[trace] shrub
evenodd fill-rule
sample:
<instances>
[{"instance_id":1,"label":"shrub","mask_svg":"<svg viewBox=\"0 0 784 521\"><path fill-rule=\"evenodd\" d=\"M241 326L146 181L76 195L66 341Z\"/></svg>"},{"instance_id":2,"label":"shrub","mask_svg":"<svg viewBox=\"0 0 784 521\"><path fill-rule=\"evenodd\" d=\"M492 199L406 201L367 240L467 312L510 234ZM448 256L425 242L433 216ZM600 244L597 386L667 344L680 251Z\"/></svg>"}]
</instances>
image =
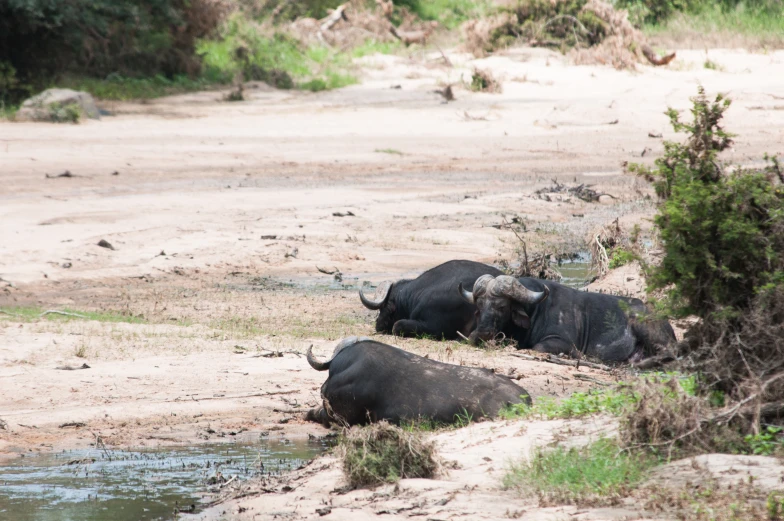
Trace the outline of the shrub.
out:
<instances>
[{"instance_id":1,"label":"shrub","mask_svg":"<svg viewBox=\"0 0 784 521\"><path fill-rule=\"evenodd\" d=\"M430 478L435 475L439 467L434 441L426 441L422 432L408 431L384 422L380 422L364 427L353 427L344 431L339 442L343 463L343 470L351 487L374 486L385 483L391 483L403 478Z\"/></svg>"},{"instance_id":2,"label":"shrub","mask_svg":"<svg viewBox=\"0 0 784 521\"><path fill-rule=\"evenodd\" d=\"M784 174L777 160L769 158L769 166L760 170L733 169L719 160L718 154L730 146L732 137L719 124L731 102L720 95L710 102L701 87L697 97L693 98L692 123L683 123L674 109L667 111L674 129L689 134L685 143L665 142L665 151L652 170L635 164L631 169L654 183L660 202L655 223L662 240L665 254L661 265L649 270L650 289L666 291L664 309L676 316L696 315L701 319L688 332L680 346L684 369L700 373L703 390L706 394L718 391L727 399L727 410L712 419L724 423L735 421L743 425L742 430L759 431L760 420L784 415L784 303Z\"/></svg>"},{"instance_id":3,"label":"shrub","mask_svg":"<svg viewBox=\"0 0 784 521\"><path fill-rule=\"evenodd\" d=\"M0 75L8 82L9 70L13 71L11 88L2 90L6 102L17 101L64 71L100 77L116 72L124 75L185 74L193 75L199 72L199 61L194 51L197 39L209 35L217 26L224 13L223 5L218 0L144 0L133 2L118 0L73 0L66 2L47 0L7 0L0 3Z\"/></svg>"}]
</instances>

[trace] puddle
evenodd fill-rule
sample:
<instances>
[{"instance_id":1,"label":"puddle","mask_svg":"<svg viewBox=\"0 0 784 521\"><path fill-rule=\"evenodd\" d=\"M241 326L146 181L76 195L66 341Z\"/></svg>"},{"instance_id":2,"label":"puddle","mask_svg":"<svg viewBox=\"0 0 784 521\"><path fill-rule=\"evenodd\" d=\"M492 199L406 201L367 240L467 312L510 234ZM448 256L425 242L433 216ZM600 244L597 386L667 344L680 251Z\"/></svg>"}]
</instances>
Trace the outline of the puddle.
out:
<instances>
[{"instance_id":1,"label":"puddle","mask_svg":"<svg viewBox=\"0 0 784 521\"><path fill-rule=\"evenodd\" d=\"M320 440L271 440L261 439L254 442L217 444L159 449L119 450L83 450L27 456L0 467L0 519L19 521L145 521L175 519L174 507L187 508L209 498L211 489L218 489L214 479L219 472L226 480L236 475L238 480L277 474L297 468L323 451L326 444Z\"/></svg>"},{"instance_id":2,"label":"puddle","mask_svg":"<svg viewBox=\"0 0 784 521\"><path fill-rule=\"evenodd\" d=\"M579 251L569 257L570 258L560 260L556 268L561 273L562 277L560 283L566 286L578 289L585 287L592 279L594 275L591 264L591 254L586 251Z\"/></svg>"}]
</instances>

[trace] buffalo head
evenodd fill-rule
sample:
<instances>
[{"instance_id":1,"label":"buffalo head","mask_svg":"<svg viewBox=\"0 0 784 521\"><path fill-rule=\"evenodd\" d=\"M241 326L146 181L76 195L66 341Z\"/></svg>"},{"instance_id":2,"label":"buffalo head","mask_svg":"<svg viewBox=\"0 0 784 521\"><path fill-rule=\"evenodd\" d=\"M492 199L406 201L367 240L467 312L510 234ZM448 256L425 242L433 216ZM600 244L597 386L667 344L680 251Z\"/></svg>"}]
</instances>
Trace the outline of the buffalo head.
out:
<instances>
[{"instance_id":1,"label":"buffalo head","mask_svg":"<svg viewBox=\"0 0 784 521\"><path fill-rule=\"evenodd\" d=\"M516 279L510 276L502 275L495 277L491 275L483 275L476 280L472 292L465 290L460 283L458 289L463 298L468 302L477 306L477 313L478 317L476 329L472 332L469 339L475 345L480 340L486 341L495 338L510 322L521 328L530 328L530 318L527 311L544 301L550 295L546 285L543 292L536 292L528 289Z\"/></svg>"},{"instance_id":2,"label":"buffalo head","mask_svg":"<svg viewBox=\"0 0 784 521\"><path fill-rule=\"evenodd\" d=\"M379 310L379 315L376 321L376 332L391 332L396 320L396 306L394 300L390 298L394 284L389 281L384 281L377 288L376 293L380 297L373 299L366 297L361 289L359 292L360 300L365 307L371 310Z\"/></svg>"}]
</instances>

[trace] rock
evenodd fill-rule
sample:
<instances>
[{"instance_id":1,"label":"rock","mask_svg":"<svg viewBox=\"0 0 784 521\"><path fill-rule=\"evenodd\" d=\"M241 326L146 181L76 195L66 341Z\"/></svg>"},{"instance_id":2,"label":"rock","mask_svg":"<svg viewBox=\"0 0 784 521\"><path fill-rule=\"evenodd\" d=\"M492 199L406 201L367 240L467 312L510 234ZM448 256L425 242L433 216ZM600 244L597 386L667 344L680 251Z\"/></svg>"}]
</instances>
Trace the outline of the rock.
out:
<instances>
[{"instance_id":1,"label":"rock","mask_svg":"<svg viewBox=\"0 0 784 521\"><path fill-rule=\"evenodd\" d=\"M107 241L103 239L101 239L97 244L98 246L112 250L116 250L115 249L112 244Z\"/></svg>"},{"instance_id":2,"label":"rock","mask_svg":"<svg viewBox=\"0 0 784 521\"><path fill-rule=\"evenodd\" d=\"M49 89L23 102L15 117L17 121L73 121L71 112L65 111L66 107L73 106L78 110L77 114L93 119L100 119L100 114L93 98L88 92L76 91L69 89Z\"/></svg>"}]
</instances>

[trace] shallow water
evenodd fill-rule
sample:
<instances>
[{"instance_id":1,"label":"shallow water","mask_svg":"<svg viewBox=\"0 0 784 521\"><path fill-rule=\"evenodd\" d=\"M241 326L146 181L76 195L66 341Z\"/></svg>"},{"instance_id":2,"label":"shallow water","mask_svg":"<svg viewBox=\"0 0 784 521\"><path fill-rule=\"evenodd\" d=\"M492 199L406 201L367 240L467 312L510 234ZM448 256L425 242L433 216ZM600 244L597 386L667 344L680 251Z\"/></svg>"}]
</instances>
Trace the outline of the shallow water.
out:
<instances>
[{"instance_id":1,"label":"shallow water","mask_svg":"<svg viewBox=\"0 0 784 521\"><path fill-rule=\"evenodd\" d=\"M570 259L563 259L556 268L562 275L560 283L576 289L580 289L587 285L594 275L591 264L591 256L589 252L578 252Z\"/></svg>"},{"instance_id":2,"label":"shallow water","mask_svg":"<svg viewBox=\"0 0 784 521\"><path fill-rule=\"evenodd\" d=\"M0 519L11 521L145 521L175 519L175 506L184 509L195 504L197 510L201 500L209 495L209 489L218 487L215 480L218 475L227 480L236 475L240 481L256 476L273 475L295 469L325 450L324 442L316 440L273 440L259 439L253 442L215 444L159 449L115 450L93 449L25 456L0 467Z\"/></svg>"}]
</instances>

